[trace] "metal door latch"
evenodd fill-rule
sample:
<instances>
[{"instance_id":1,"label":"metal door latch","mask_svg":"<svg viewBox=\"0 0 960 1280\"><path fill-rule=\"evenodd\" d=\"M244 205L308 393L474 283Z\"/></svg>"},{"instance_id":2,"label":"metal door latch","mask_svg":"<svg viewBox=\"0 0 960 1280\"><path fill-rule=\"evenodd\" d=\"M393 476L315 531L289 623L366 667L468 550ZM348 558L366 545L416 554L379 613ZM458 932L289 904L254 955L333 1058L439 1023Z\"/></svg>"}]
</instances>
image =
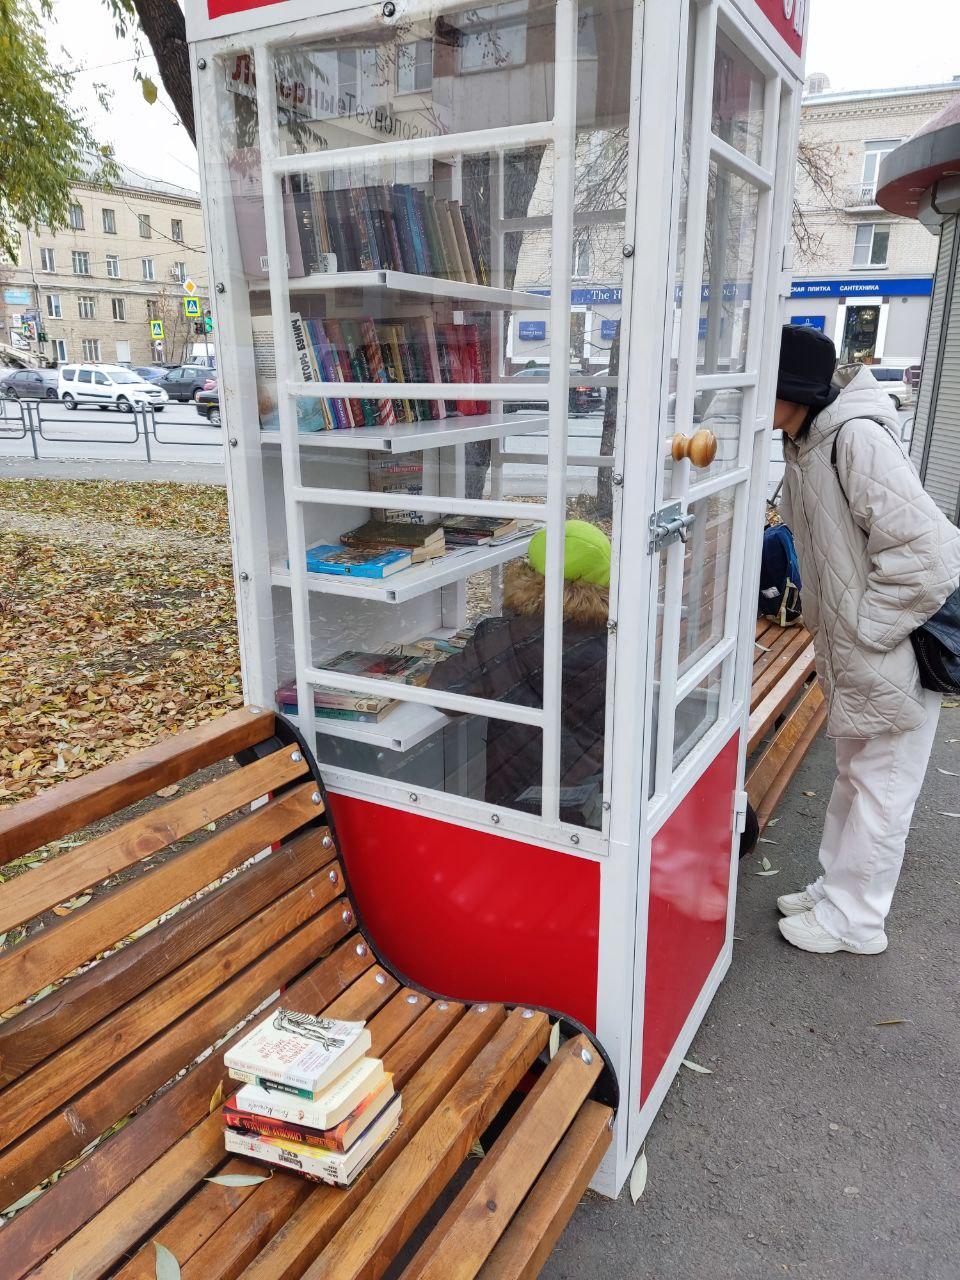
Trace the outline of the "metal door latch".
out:
<instances>
[{"instance_id":1,"label":"metal door latch","mask_svg":"<svg viewBox=\"0 0 960 1280\"><path fill-rule=\"evenodd\" d=\"M678 501L665 506L652 514L649 521L650 536L648 544L648 552L652 554L678 540L686 542L688 529L695 523L695 515L691 513L682 514L682 503Z\"/></svg>"}]
</instances>

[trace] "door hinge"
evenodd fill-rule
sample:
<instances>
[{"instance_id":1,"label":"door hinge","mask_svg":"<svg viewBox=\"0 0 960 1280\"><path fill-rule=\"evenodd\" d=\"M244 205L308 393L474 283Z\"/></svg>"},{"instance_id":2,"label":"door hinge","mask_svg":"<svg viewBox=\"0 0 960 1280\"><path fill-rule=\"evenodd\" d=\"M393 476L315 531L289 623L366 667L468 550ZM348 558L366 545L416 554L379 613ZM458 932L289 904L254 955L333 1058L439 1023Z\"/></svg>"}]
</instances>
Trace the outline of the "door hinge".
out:
<instances>
[{"instance_id":1,"label":"door hinge","mask_svg":"<svg viewBox=\"0 0 960 1280\"><path fill-rule=\"evenodd\" d=\"M748 802L748 793L745 790L737 792L734 812L735 818L735 833L742 834L746 826L746 818Z\"/></svg>"},{"instance_id":2,"label":"door hinge","mask_svg":"<svg viewBox=\"0 0 960 1280\"><path fill-rule=\"evenodd\" d=\"M661 508L652 514L649 521L650 534L647 551L652 554L678 540L686 542L687 532L695 521L695 515L691 513L684 514L681 502L677 501Z\"/></svg>"}]
</instances>

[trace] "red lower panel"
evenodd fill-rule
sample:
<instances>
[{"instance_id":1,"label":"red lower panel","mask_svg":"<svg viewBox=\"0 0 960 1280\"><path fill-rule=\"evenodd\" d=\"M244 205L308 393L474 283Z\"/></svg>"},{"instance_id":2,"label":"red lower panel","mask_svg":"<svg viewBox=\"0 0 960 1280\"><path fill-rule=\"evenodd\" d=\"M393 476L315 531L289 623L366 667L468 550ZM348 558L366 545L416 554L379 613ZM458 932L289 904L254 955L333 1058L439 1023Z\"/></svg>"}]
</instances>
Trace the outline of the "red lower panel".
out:
<instances>
[{"instance_id":1,"label":"red lower panel","mask_svg":"<svg viewBox=\"0 0 960 1280\"><path fill-rule=\"evenodd\" d=\"M412 813L342 796L330 798L351 889L364 927L381 955L412 981L450 997L542 1005L571 1016L594 1030L596 1019L600 869L595 862Z\"/></svg>"},{"instance_id":2,"label":"red lower panel","mask_svg":"<svg viewBox=\"0 0 960 1280\"><path fill-rule=\"evenodd\" d=\"M278 3L281 0L208 0L208 16L213 19L230 14L245 11Z\"/></svg>"},{"instance_id":3,"label":"red lower panel","mask_svg":"<svg viewBox=\"0 0 960 1280\"><path fill-rule=\"evenodd\" d=\"M651 857L651 866L640 1106L649 1094L721 950L725 938L734 806L737 780L738 734L728 743L655 837Z\"/></svg>"}]
</instances>

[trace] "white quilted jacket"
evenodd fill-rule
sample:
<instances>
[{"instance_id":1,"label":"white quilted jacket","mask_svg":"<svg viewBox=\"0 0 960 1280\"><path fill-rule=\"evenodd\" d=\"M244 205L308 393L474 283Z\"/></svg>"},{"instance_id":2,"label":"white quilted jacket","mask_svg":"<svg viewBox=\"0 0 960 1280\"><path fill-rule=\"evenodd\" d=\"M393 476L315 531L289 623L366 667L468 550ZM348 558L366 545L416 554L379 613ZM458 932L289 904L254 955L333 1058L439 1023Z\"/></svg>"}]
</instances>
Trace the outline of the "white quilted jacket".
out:
<instances>
[{"instance_id":1,"label":"white quilted jacket","mask_svg":"<svg viewBox=\"0 0 960 1280\"><path fill-rule=\"evenodd\" d=\"M925 719L919 673L908 635L936 612L960 581L960 531L946 519L923 489L918 476L899 443L899 424L891 402L866 366L852 365L839 368L834 382L843 387L837 400L815 418L808 431L797 442L784 438L786 469L781 517L794 534L801 569L803 618L814 637L818 673L829 705L828 732L831 737L871 738L888 731L903 732L920 726ZM831 463L831 447L840 428L836 469Z\"/></svg>"}]
</instances>

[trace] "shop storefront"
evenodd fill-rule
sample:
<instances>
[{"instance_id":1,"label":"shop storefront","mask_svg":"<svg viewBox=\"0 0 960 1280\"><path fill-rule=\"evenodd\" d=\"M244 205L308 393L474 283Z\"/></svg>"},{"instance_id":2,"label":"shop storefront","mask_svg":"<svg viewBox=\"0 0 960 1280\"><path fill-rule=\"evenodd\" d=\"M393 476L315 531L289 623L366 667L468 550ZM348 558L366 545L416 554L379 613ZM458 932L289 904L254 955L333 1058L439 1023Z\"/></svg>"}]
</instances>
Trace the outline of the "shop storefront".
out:
<instances>
[{"instance_id":1,"label":"shop storefront","mask_svg":"<svg viewBox=\"0 0 960 1280\"><path fill-rule=\"evenodd\" d=\"M835 342L841 362L859 362L909 366L918 364L923 347L933 283L932 276L906 277L850 277L842 279L795 279L791 287L790 318L792 323L810 325L826 333Z\"/></svg>"}]
</instances>

